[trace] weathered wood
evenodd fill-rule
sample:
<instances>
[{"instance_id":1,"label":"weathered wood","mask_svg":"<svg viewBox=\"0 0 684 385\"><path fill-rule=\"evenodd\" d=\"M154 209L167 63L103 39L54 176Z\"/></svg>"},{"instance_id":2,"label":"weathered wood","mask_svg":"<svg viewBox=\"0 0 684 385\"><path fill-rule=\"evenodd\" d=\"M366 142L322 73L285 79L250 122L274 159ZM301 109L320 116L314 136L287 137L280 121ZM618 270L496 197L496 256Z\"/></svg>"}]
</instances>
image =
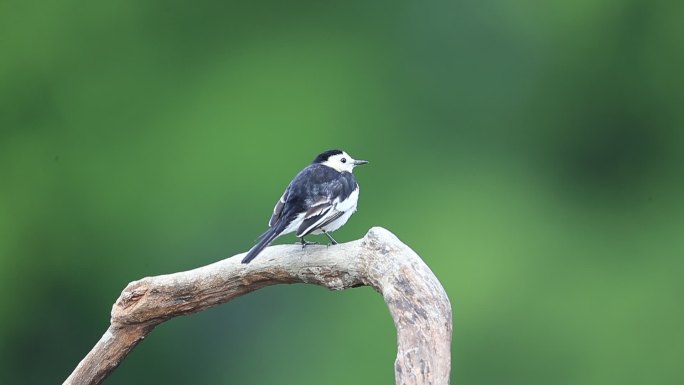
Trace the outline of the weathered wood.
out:
<instances>
[{"instance_id":1,"label":"weathered wood","mask_svg":"<svg viewBox=\"0 0 684 385\"><path fill-rule=\"evenodd\" d=\"M362 239L329 247L323 246L310 246L304 249L295 245L272 246L264 250L261 255L249 264L240 264L243 253L197 269L172 274L143 278L128 285L113 306L110 327L63 384L68 385L89 385L100 384L141 340L157 325L173 317L201 311L263 287L283 283L310 283L336 290L368 285L383 295L397 328L398 350L395 366L395 383L403 385L445 385L449 383L452 323L450 303L444 289L426 264L409 248L388 231L375 226Z\"/></svg>"}]
</instances>

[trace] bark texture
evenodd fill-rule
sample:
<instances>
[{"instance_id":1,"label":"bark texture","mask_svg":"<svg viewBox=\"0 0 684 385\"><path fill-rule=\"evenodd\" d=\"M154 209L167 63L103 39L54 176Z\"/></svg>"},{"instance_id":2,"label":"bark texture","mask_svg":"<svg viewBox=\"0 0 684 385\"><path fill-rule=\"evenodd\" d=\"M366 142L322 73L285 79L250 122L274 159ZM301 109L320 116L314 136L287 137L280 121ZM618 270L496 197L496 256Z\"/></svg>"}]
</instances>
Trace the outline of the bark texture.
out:
<instances>
[{"instance_id":1,"label":"bark texture","mask_svg":"<svg viewBox=\"0 0 684 385\"><path fill-rule=\"evenodd\" d=\"M295 245L272 246L266 249L251 264L240 264L243 253L197 269L165 275L149 277L129 283L112 307L110 327L65 381L64 385L89 385L100 384L141 340L159 324L176 316L198 312L266 286L285 283L310 283L336 290L369 285L384 297L397 328L398 354L394 365L396 385L445 385L449 384L452 323L450 302L441 284L420 257L385 228L373 227L362 239L333 246L309 246L304 249Z\"/></svg>"}]
</instances>

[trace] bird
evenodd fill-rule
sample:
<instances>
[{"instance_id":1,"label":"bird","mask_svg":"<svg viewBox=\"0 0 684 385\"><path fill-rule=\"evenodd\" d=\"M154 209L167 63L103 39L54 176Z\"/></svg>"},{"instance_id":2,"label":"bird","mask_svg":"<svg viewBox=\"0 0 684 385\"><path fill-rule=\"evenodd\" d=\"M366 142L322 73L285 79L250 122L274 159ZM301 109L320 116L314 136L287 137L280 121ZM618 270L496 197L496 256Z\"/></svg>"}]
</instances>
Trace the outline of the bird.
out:
<instances>
[{"instance_id":1,"label":"bird","mask_svg":"<svg viewBox=\"0 0 684 385\"><path fill-rule=\"evenodd\" d=\"M302 247L318 243L306 241L304 237L310 234L325 234L333 245L338 244L330 233L342 227L356 210L359 194L359 186L352 172L356 166L367 164L369 161L353 159L347 152L337 149L332 149L321 153L315 157L312 163L299 172L289 184L275 206L268 224L269 229L258 238L256 244L250 249L242 260L242 264L247 264L256 257L274 240L280 236L294 232L299 239Z\"/></svg>"}]
</instances>

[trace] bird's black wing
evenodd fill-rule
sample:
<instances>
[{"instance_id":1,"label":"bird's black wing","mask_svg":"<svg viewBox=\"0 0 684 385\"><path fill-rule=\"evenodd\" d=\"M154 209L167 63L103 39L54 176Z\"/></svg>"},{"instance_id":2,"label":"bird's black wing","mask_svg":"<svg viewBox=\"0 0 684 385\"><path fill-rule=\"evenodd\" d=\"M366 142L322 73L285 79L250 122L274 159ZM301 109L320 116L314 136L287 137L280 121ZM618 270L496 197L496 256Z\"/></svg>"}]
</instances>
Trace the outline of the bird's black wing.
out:
<instances>
[{"instance_id":1,"label":"bird's black wing","mask_svg":"<svg viewBox=\"0 0 684 385\"><path fill-rule=\"evenodd\" d=\"M273 213L268 224L270 228L275 225L281 217L283 212L283 209L287 200L290 189L290 186L288 186L285 191L276 204L273 210Z\"/></svg>"},{"instance_id":2,"label":"bird's black wing","mask_svg":"<svg viewBox=\"0 0 684 385\"><path fill-rule=\"evenodd\" d=\"M304 236L321 227L323 227L341 216L344 212L334 209L334 202L331 202L326 196L320 200L324 203L312 207L307 211L300 226L297 231L296 236L300 237Z\"/></svg>"},{"instance_id":3,"label":"bird's black wing","mask_svg":"<svg viewBox=\"0 0 684 385\"><path fill-rule=\"evenodd\" d=\"M293 193L301 198L305 198L300 212L304 212L303 221L296 232L296 236L300 237L308 234L315 230L328 224L341 216L345 212L334 209L339 202L346 200L357 185L356 181L352 174L347 172L341 173L324 165L312 165L307 168L305 175L293 183Z\"/></svg>"}]
</instances>

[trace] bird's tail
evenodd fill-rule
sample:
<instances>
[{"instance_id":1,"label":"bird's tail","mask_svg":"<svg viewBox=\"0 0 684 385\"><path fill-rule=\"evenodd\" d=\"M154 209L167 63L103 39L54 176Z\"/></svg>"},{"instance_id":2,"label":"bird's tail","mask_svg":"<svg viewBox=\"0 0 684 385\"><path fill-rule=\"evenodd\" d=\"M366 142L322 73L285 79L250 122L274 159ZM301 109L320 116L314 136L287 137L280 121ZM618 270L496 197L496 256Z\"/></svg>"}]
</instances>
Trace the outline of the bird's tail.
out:
<instances>
[{"instance_id":1,"label":"bird's tail","mask_svg":"<svg viewBox=\"0 0 684 385\"><path fill-rule=\"evenodd\" d=\"M277 237L279 236L282 231L280 224L279 224L270 228L264 233L259 237L257 244L252 247L242 261L243 264L247 264L252 260Z\"/></svg>"}]
</instances>

